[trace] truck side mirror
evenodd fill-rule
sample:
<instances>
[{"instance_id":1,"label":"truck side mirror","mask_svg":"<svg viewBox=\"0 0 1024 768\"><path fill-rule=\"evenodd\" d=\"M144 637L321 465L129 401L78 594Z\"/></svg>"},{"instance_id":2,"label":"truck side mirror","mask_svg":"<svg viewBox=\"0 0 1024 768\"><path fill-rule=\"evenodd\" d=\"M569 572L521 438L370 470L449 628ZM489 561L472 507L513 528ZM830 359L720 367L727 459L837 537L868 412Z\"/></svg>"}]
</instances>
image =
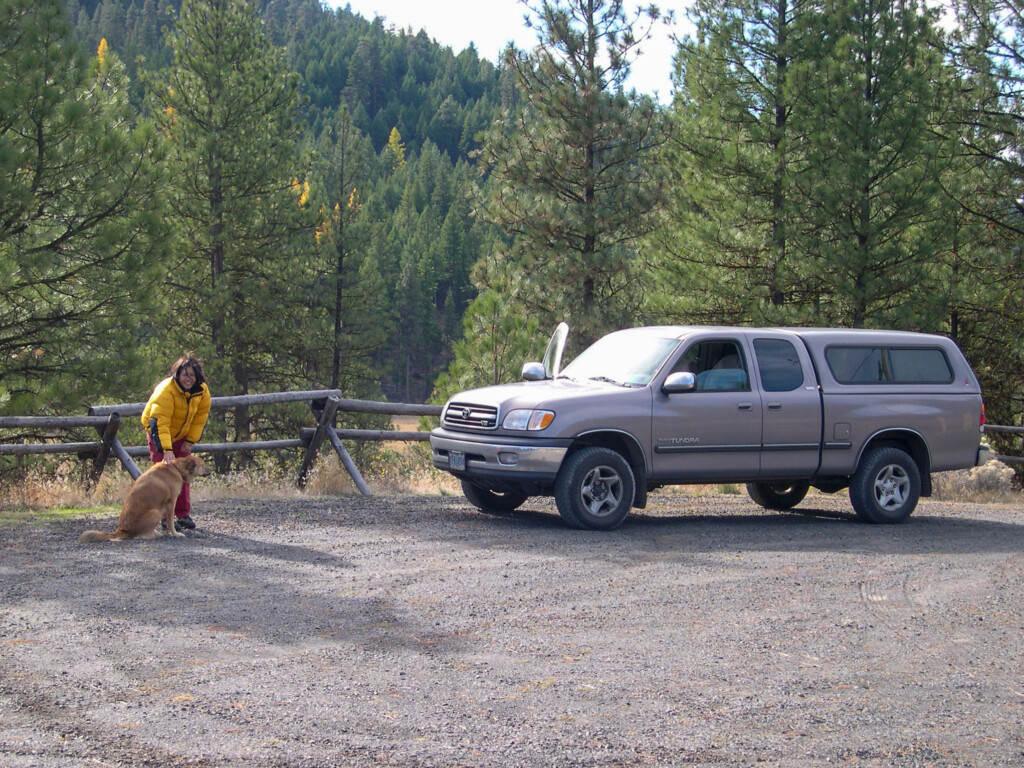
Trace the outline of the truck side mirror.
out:
<instances>
[{"instance_id":1,"label":"truck side mirror","mask_svg":"<svg viewBox=\"0 0 1024 768\"><path fill-rule=\"evenodd\" d=\"M545 369L543 364L538 362L528 362L523 365L521 376L524 381L540 381L545 379Z\"/></svg>"},{"instance_id":2,"label":"truck side mirror","mask_svg":"<svg viewBox=\"0 0 1024 768\"><path fill-rule=\"evenodd\" d=\"M696 378L693 372L675 372L670 374L665 380L661 389L666 394L673 394L694 391L696 388Z\"/></svg>"}]
</instances>

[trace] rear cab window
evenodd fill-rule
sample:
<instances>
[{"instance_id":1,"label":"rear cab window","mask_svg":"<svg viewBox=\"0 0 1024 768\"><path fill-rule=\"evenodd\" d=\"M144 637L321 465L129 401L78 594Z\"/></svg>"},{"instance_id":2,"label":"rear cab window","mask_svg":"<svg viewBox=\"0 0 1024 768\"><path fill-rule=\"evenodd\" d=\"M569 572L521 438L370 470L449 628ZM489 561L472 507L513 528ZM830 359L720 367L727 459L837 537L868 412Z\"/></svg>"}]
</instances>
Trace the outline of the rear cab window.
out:
<instances>
[{"instance_id":1,"label":"rear cab window","mask_svg":"<svg viewBox=\"0 0 1024 768\"><path fill-rule=\"evenodd\" d=\"M845 345L832 345L825 349L826 361L835 380L841 384L948 384L953 381L954 373L944 350L937 347L912 347Z\"/></svg>"},{"instance_id":2,"label":"rear cab window","mask_svg":"<svg viewBox=\"0 0 1024 768\"><path fill-rule=\"evenodd\" d=\"M789 341L782 339L755 339L753 344L762 387L766 392L786 392L796 390L804 383L804 373L796 349Z\"/></svg>"}]
</instances>

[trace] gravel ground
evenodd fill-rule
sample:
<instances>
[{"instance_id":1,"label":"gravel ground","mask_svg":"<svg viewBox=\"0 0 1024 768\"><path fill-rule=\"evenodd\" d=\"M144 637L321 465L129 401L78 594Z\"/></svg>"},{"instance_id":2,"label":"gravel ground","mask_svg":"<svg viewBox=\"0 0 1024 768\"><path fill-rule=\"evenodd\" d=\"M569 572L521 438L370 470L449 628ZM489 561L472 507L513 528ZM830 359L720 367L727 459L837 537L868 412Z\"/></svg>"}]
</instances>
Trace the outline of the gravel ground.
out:
<instances>
[{"instance_id":1,"label":"gravel ground","mask_svg":"<svg viewBox=\"0 0 1024 768\"><path fill-rule=\"evenodd\" d=\"M114 528L111 518L14 525L0 532L0 766L7 768L91 766L309 767L380 766L503 768L553 766L1022 766L1024 754L1024 507L924 502L905 526L877 527L857 523L843 494L808 498L803 514L767 514L743 496L664 495L612 534L568 530L547 500L531 500L513 517L488 517L453 497L340 497L203 501L193 511L200 529L183 539L80 545L76 536L87 527Z\"/></svg>"}]
</instances>

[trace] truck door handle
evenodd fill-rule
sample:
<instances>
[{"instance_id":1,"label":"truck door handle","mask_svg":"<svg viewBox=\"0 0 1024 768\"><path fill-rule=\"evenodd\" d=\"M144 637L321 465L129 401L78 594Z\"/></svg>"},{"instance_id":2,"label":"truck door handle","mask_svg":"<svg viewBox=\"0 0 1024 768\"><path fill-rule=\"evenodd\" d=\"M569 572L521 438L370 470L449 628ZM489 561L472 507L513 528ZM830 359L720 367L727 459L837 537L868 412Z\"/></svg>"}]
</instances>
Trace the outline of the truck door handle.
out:
<instances>
[{"instance_id":1,"label":"truck door handle","mask_svg":"<svg viewBox=\"0 0 1024 768\"><path fill-rule=\"evenodd\" d=\"M742 411L747 411L752 410L752 402L742 402L738 404L738 409Z\"/></svg>"},{"instance_id":2,"label":"truck door handle","mask_svg":"<svg viewBox=\"0 0 1024 768\"><path fill-rule=\"evenodd\" d=\"M782 402L768 402L767 406L769 410L782 410Z\"/></svg>"}]
</instances>

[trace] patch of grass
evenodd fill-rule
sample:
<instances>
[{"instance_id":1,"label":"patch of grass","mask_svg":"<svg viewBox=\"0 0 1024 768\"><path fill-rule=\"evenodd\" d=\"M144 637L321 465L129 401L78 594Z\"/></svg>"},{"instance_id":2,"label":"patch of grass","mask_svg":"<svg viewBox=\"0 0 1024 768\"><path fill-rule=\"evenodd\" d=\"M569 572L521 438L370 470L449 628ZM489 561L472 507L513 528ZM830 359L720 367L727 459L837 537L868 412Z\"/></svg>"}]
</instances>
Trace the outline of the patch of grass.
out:
<instances>
[{"instance_id":1,"label":"patch of grass","mask_svg":"<svg viewBox=\"0 0 1024 768\"><path fill-rule=\"evenodd\" d=\"M10 525L32 523L43 523L84 518L109 516L118 512L118 507L96 506L86 508L61 506L55 507L31 507L20 505L0 508L0 525Z\"/></svg>"},{"instance_id":2,"label":"patch of grass","mask_svg":"<svg viewBox=\"0 0 1024 768\"><path fill-rule=\"evenodd\" d=\"M115 466L109 467L96 487L87 488L73 461L68 461L49 471L42 467L21 477L0 482L0 525L42 523L58 520L116 515L131 484L128 473ZM193 501L261 497L284 498L357 495L359 491L334 452L325 450L314 465L304 490L297 487L292 469L272 460L259 461L245 470L203 478L192 485ZM451 475L432 466L428 447L423 443L387 442L376 452L355 462L373 493L379 495L426 495L462 497L460 482ZM1013 487L1013 469L993 460L982 467L956 472L935 473L934 499L971 503L1021 503L1024 495ZM742 484L726 483L690 486L669 486L658 490L659 494L684 497L739 496L745 494Z\"/></svg>"}]
</instances>

